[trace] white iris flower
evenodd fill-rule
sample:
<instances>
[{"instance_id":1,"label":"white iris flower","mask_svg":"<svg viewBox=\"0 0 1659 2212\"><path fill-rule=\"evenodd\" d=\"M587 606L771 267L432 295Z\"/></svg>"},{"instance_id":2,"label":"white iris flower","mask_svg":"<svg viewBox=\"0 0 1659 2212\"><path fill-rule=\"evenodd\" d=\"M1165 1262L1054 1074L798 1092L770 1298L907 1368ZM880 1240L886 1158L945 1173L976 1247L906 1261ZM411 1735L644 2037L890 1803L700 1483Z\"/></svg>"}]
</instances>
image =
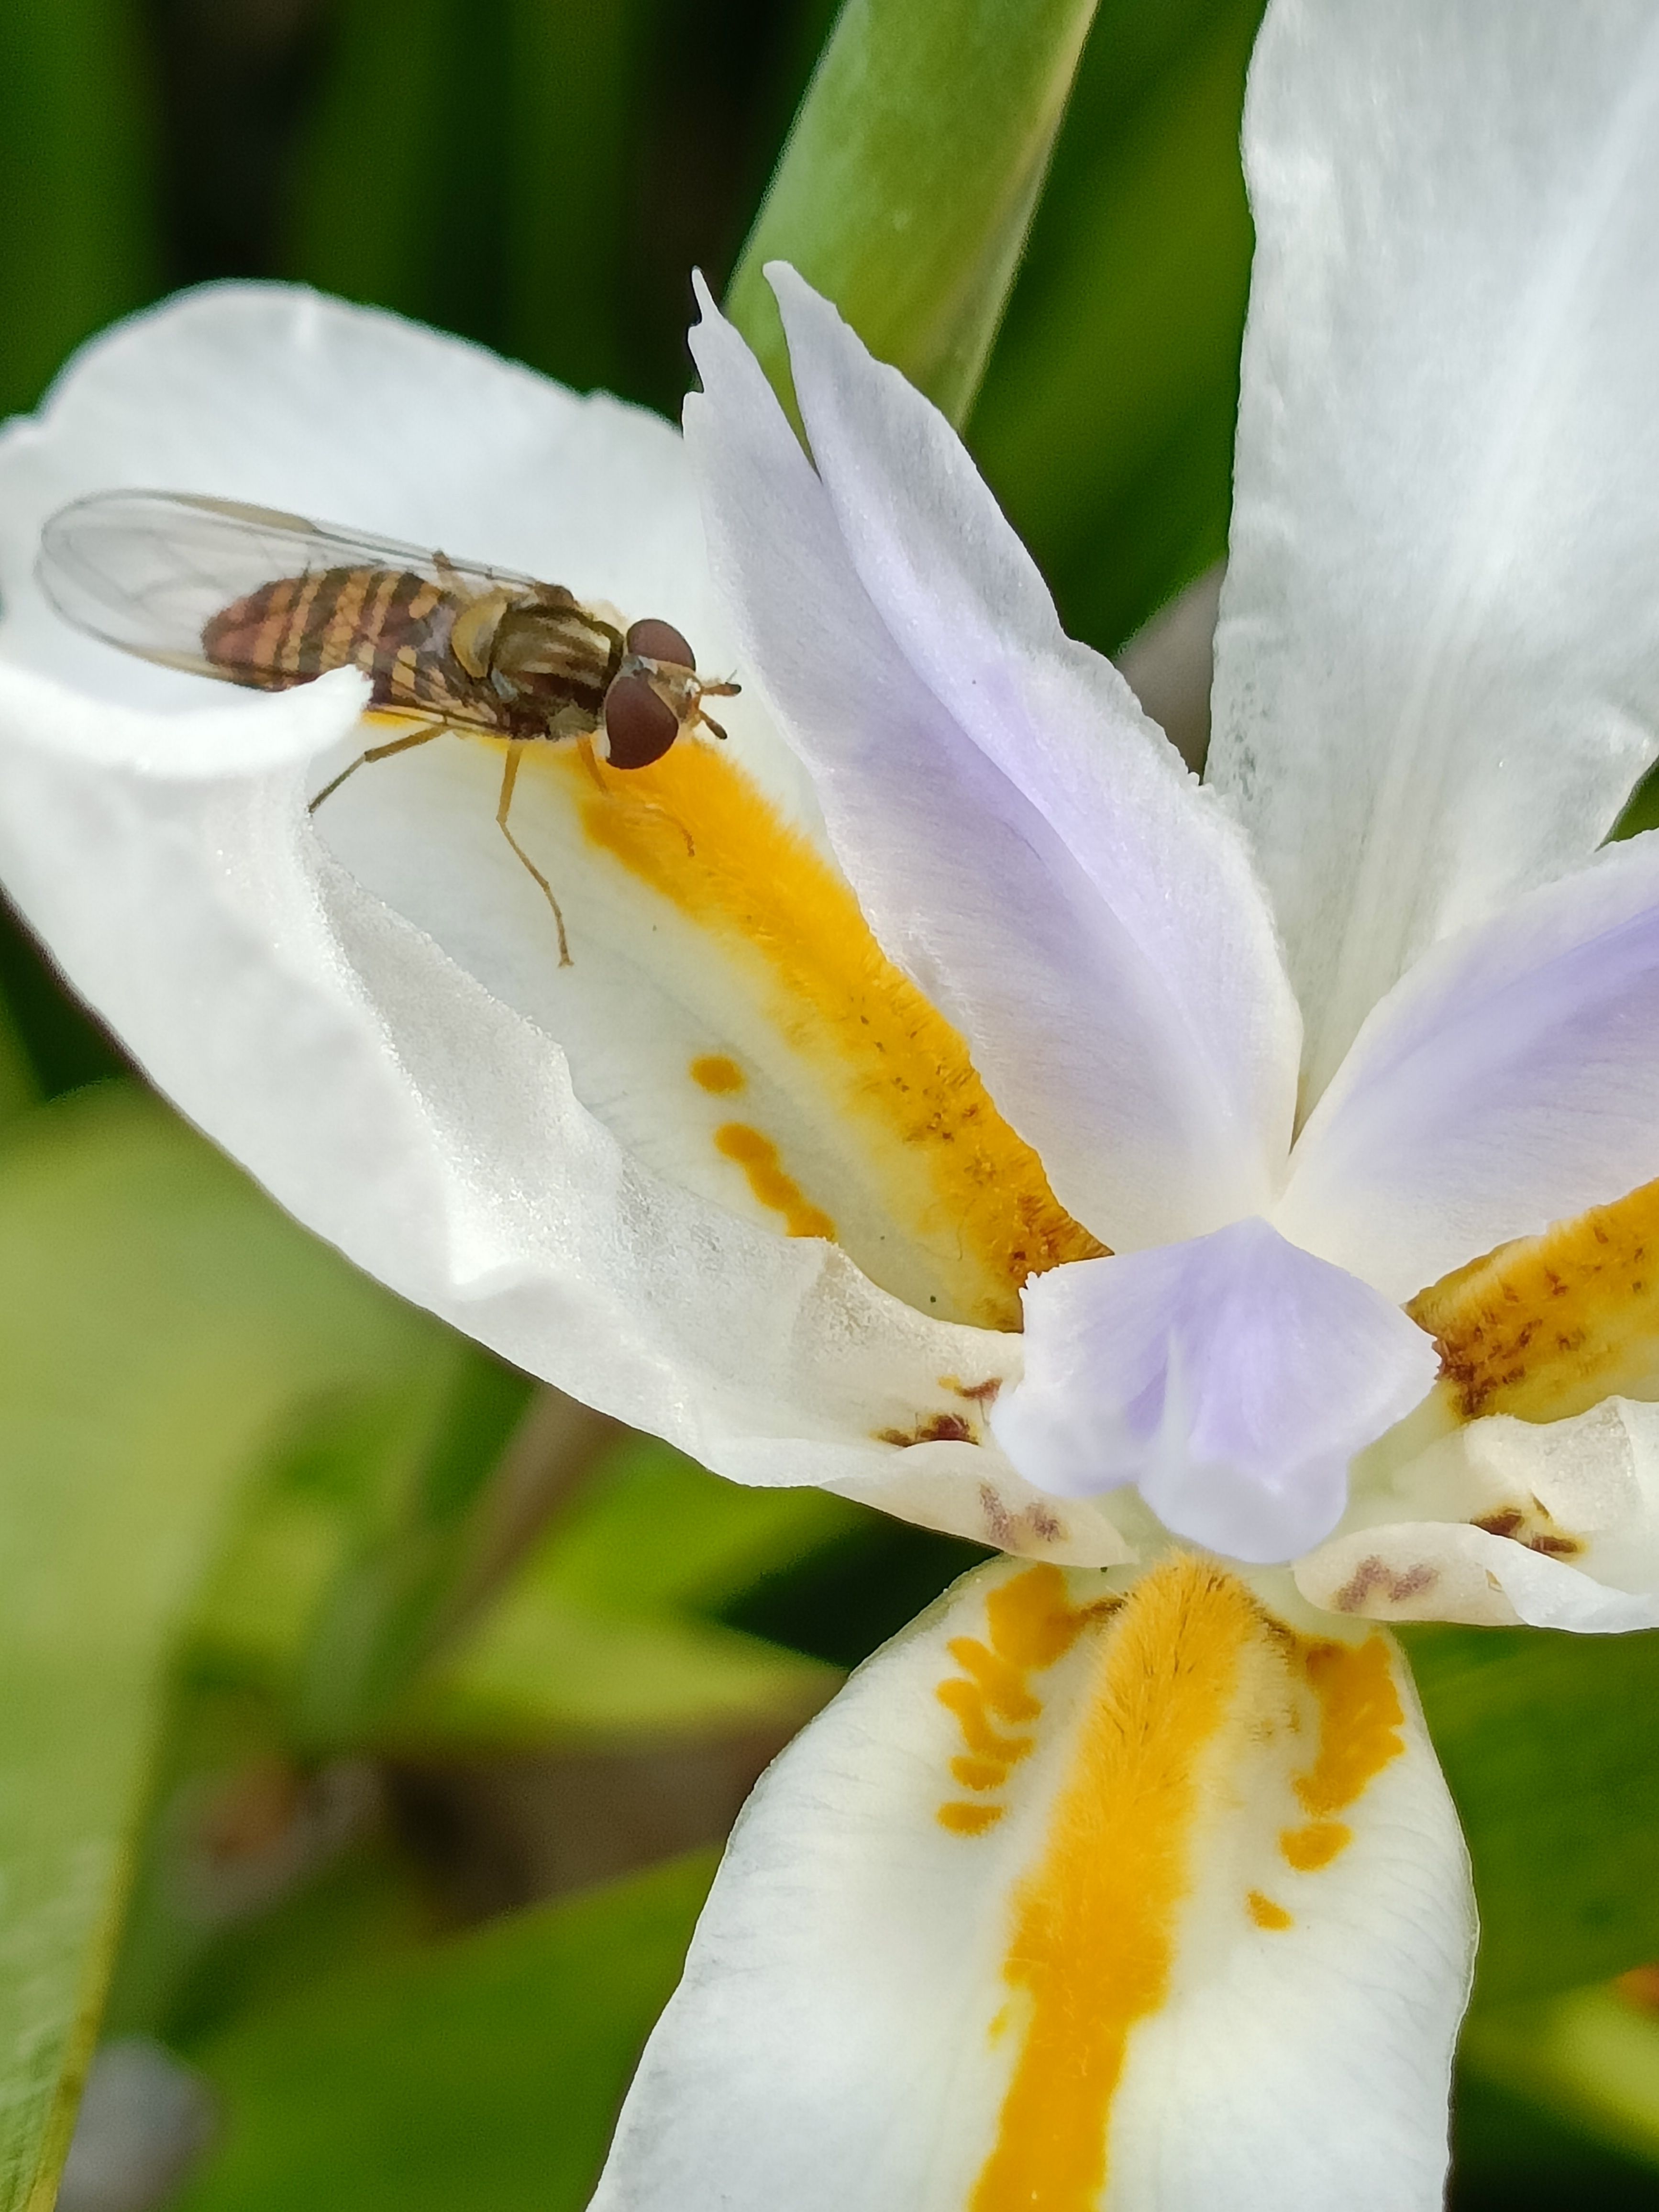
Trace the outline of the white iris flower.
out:
<instances>
[{"instance_id":1,"label":"white iris flower","mask_svg":"<svg viewBox=\"0 0 1659 2212\"><path fill-rule=\"evenodd\" d=\"M1109 663L1064 636L1044 586L947 424L788 270L776 271L810 461L740 339L706 301L684 433L380 316L261 287L199 293L101 340L0 448L0 856L8 884L70 977L179 1107L359 1264L529 1369L751 1483L817 1483L1004 1550L861 1672L761 1785L636 2085L599 2201L611 2212L1152 2212L1431 2207L1444 2172L1446 2076L1474 1930L1457 1829L1385 1619L1421 1617L1623 1630L1659 1617L1659 843L1600 847L1656 747L1659 698L1659 23L1650 5L1283 0L1256 52L1245 143L1258 233L1207 789L1195 783ZM246 701L93 644L52 614L32 580L41 524L70 498L128 485L263 503L522 570L683 631L707 672L741 678L727 747L687 737L651 769L595 775L568 743L527 755L513 828L558 894L573 957L561 967L546 902L495 829L501 745L455 734L354 776L313 818L306 800L362 746L355 673Z\"/></svg>"}]
</instances>

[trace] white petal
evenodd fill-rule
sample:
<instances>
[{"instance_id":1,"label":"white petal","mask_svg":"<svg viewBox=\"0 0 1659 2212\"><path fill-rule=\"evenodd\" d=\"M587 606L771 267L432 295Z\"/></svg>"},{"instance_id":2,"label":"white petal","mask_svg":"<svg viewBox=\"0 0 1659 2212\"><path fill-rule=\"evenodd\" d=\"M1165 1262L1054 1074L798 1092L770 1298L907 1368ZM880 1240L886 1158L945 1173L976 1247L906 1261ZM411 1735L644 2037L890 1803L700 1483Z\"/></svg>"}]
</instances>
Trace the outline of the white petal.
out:
<instances>
[{"instance_id":1,"label":"white petal","mask_svg":"<svg viewBox=\"0 0 1659 2212\"><path fill-rule=\"evenodd\" d=\"M768 1234L642 1170L574 1098L561 1052L328 859L305 817L307 761L351 728L361 689L351 677L195 716L154 716L74 699L41 679L0 668L0 872L68 973L164 1091L295 1213L374 1274L530 1370L747 1481L858 1484L904 1511L906 1451L881 1436L919 1432L951 1409L977 1432L976 1405L956 1382L986 1389L1018 1365L1018 1339L931 1322L877 1290L832 1246ZM995 1447L967 1443L951 1525L982 1537L1012 1531L1022 1549L1116 1559L1123 1547L1102 1516L1054 1510L1038 1524Z\"/></svg>"},{"instance_id":2,"label":"white petal","mask_svg":"<svg viewBox=\"0 0 1659 2212\"><path fill-rule=\"evenodd\" d=\"M1258 241L1244 362L1230 562L1220 620L1211 776L1243 805L1278 907L1308 1024L1309 1096L1317 1095L1372 1005L1425 945L1576 864L1601 841L1654 748L1659 704L1659 600L1649 586L1659 556L1659 20L1645 0L1565 8L1553 0L1287 0L1270 11L1252 72L1244 139Z\"/></svg>"},{"instance_id":3,"label":"white petal","mask_svg":"<svg viewBox=\"0 0 1659 2212\"><path fill-rule=\"evenodd\" d=\"M233 495L524 568L673 619L720 656L722 635L680 442L668 425L609 401L586 402L471 348L382 317L272 288L229 288L190 297L100 340L67 374L46 414L0 439L0 869L66 972L167 1091L300 1216L367 1267L520 1362L749 1481L827 1481L975 1536L1087 1561L1122 1559L1126 1545L1101 1510L1043 1509L984 1436L984 1398L1018 1366L1017 1340L927 1322L930 1285L915 1277L911 1313L807 1235L790 1239L713 1139L731 1102L693 1093L688 1056L720 1052L757 1004L643 891L630 904L526 771L525 830L553 821L578 891L595 895L557 1012L551 917L494 829L498 755L453 737L355 778L311 824L304 795L356 750L362 685L344 676L260 702L104 651L49 615L31 575L40 520L86 490L141 483ZM785 1076L792 1041L774 1020L746 1103L801 1139L834 1122L822 1066ZM731 748L787 811L803 788L799 769L748 701ZM848 1239L900 1278L921 1250L866 1192L846 1188ZM936 1254L960 1256L962 1222L943 1218L929 1231ZM143 697L161 712L100 703Z\"/></svg>"},{"instance_id":4,"label":"white petal","mask_svg":"<svg viewBox=\"0 0 1659 2212\"><path fill-rule=\"evenodd\" d=\"M1622 1632L1659 1625L1659 1406L1613 1398L1572 1419L1539 1424L1497 1414L1467 1424L1395 1472L1388 1489L1358 1501L1363 1526L1350 1528L1296 1565L1296 1582L1309 1601L1333 1611L1384 1620L1451 1620L1481 1625L1528 1625L1586 1632Z\"/></svg>"},{"instance_id":5,"label":"white petal","mask_svg":"<svg viewBox=\"0 0 1659 2212\"><path fill-rule=\"evenodd\" d=\"M319 814L323 842L361 883L420 927L495 997L560 1043L577 1094L641 1164L769 1229L830 1234L872 1278L923 1312L1009 1327L1018 1316L1009 1267L989 1266L970 1292L967 1216L986 1196L961 1156L976 1131L957 1128L963 1144L918 1136L915 1124L951 1103L951 1072L928 1051L925 1007L896 1008L860 955L874 950L839 881L772 822L720 825L665 795L641 807L631 794L638 778L611 780L614 800L598 795L575 757L551 748L525 758L513 800L513 832L557 891L573 956L559 966L550 916L538 886L505 845L495 821L503 763L497 750L454 738L358 775ZM665 855L690 890L702 881L694 854L717 866L715 830L723 836L721 880L754 886L764 899L759 945L625 864ZM653 779L698 777L685 796L744 789L737 741L718 757L665 762ZM729 1149L761 1138L789 1179L781 1200ZM813 923L812 895L827 887L844 901L844 937ZM764 947L793 943L806 957L781 973ZM799 939L789 938L791 892L800 890ZM596 803L614 836L595 836ZM937 1176L916 1181L931 1154Z\"/></svg>"},{"instance_id":6,"label":"white petal","mask_svg":"<svg viewBox=\"0 0 1659 2212\"><path fill-rule=\"evenodd\" d=\"M709 305L693 343L706 392L687 402L686 435L704 477L714 562L742 624L751 664L813 775L833 843L883 944L962 1030L1000 1107L1040 1152L1061 1202L1115 1248L1169 1239L1258 1207L1274 1184L1288 1129L1297 1027L1264 904L1232 824L1197 789L1109 663L1065 638L1043 586L947 424L894 373L873 362L831 310L785 270L774 272L794 348L795 380L823 477L813 475L749 351Z\"/></svg>"},{"instance_id":7,"label":"white petal","mask_svg":"<svg viewBox=\"0 0 1659 2212\"><path fill-rule=\"evenodd\" d=\"M1384 1620L1452 1620L1476 1626L1530 1626L1582 1632L1623 1632L1659 1626L1659 1600L1614 1591L1571 1567L1462 1522L1394 1523L1338 1537L1296 1565L1297 1586L1310 1602L1333 1611Z\"/></svg>"},{"instance_id":8,"label":"white petal","mask_svg":"<svg viewBox=\"0 0 1659 2212\"><path fill-rule=\"evenodd\" d=\"M1573 877L1534 893L1425 956L1375 1011L1299 1139L1285 1196L1273 1216L1285 1234L1402 1301L1476 1255L1623 1196L1659 1174L1659 836L1652 833L1609 850Z\"/></svg>"},{"instance_id":9,"label":"white petal","mask_svg":"<svg viewBox=\"0 0 1659 2212\"><path fill-rule=\"evenodd\" d=\"M1379 1638L1340 1646L1270 1621L1241 1583L1200 1562L1174 1559L1113 1607L1102 1579L999 1565L979 1571L866 1667L769 1772L739 1823L674 1997L643 2059L593 2212L1428 2212L1441 2203L1450 2043L1467 1989L1474 1922L1458 1828L1397 1653ZM1031 1742L1024 1758L967 1750L969 1740ZM1338 1747L1354 1758L1355 1787L1328 1788Z\"/></svg>"}]
</instances>

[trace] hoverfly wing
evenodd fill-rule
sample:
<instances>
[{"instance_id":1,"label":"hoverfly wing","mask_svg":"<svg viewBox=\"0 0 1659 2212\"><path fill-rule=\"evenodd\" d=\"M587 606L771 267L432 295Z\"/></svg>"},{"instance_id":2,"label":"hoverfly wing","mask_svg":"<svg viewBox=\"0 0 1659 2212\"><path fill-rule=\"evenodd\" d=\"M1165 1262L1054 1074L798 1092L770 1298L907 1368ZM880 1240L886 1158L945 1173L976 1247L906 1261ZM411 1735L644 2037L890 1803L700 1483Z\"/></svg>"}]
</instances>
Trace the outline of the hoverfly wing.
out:
<instances>
[{"instance_id":1,"label":"hoverfly wing","mask_svg":"<svg viewBox=\"0 0 1659 2212\"><path fill-rule=\"evenodd\" d=\"M94 494L60 509L44 528L35 571L42 590L58 614L95 637L153 661L222 679L230 672L203 652L203 631L216 616L279 580L344 568L397 570L418 574L467 597L501 586L534 588L532 579L475 563L455 562L422 548L364 536L280 511L207 496L158 491L124 490Z\"/></svg>"}]
</instances>

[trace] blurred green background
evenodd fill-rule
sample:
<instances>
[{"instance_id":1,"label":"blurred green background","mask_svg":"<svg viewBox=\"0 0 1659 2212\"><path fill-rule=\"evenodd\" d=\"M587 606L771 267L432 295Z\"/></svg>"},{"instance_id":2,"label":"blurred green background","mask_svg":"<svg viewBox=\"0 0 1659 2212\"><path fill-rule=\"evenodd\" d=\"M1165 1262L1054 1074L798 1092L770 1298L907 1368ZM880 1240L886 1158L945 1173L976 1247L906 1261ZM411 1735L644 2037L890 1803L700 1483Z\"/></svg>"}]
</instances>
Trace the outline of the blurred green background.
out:
<instances>
[{"instance_id":1,"label":"blurred green background","mask_svg":"<svg viewBox=\"0 0 1659 2212\"><path fill-rule=\"evenodd\" d=\"M93 2045L106 2040L63 2211L571 2208L584 2203L629 2068L676 1973L718 1840L761 1765L854 1664L976 1555L817 1494L744 1493L550 1396L351 1274L150 1100L13 922L0 944L0 2212L46 2212ZM443 324L578 385L599 383L672 413L687 385L690 269L730 279L836 10L808 0L0 0L0 399L27 409L81 338L178 285L239 275L293 277ZM844 205L823 189L826 149L865 147L855 99L830 70L732 297L764 345L754 262L781 242L953 411L1079 635L1110 651L1222 554L1249 236L1235 146L1256 0L853 0L845 37L892 37L902 110L874 123ZM1632 1755L1628 1722L1659 1694L1656 1642L1432 1631L1413 1639L1425 1705L1471 1836L1488 1937L1460 2099L1457 2207L1659 2206L1659 2015L1650 1982L1604 1983L1659 1954L1659 1771ZM860 257L871 206L907 188L977 228L978 289L889 328L883 270ZM997 322L1076 39L1093 21L1017 282ZM977 27L980 80L948 83L962 25ZM968 250L942 228L931 245L941 269ZM1006 185L997 208L965 188L981 174Z\"/></svg>"}]
</instances>

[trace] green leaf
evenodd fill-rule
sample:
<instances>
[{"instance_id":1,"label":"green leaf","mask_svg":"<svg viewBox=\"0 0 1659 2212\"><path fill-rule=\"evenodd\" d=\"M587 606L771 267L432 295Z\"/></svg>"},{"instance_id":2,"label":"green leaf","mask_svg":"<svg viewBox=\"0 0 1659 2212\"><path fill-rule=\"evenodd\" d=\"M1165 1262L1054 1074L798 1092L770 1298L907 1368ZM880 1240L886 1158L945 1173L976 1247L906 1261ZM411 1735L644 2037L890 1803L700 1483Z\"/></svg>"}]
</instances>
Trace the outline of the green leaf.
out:
<instances>
[{"instance_id":1,"label":"green leaf","mask_svg":"<svg viewBox=\"0 0 1659 2212\"><path fill-rule=\"evenodd\" d=\"M72 997L35 939L3 898L0 896L0 987L11 1036L7 1057L12 1070L10 1094L15 1103L26 1103L26 1092L48 1098L127 1072L120 1053L88 1011Z\"/></svg>"},{"instance_id":2,"label":"green leaf","mask_svg":"<svg viewBox=\"0 0 1659 2212\"><path fill-rule=\"evenodd\" d=\"M1238 362L1252 241L1237 144L1245 70L1261 13L1261 0L1185 0L1150 10L1133 0L1108 0L1091 38L1025 262L973 422L971 443L987 476L1043 569L1071 628L1104 649L1114 649L1163 602L1225 551Z\"/></svg>"},{"instance_id":3,"label":"green leaf","mask_svg":"<svg viewBox=\"0 0 1659 2212\"><path fill-rule=\"evenodd\" d=\"M498 87L504 61L500 9L489 0L343 0L334 9L321 89L296 158L283 260L288 273L327 290L490 337L500 275L501 174Z\"/></svg>"},{"instance_id":4,"label":"green leaf","mask_svg":"<svg viewBox=\"0 0 1659 2212\"><path fill-rule=\"evenodd\" d=\"M526 361L579 387L622 385L623 295L631 164L639 158L632 125L636 52L642 29L638 0L507 0L508 64L501 79L501 140L507 160L503 241L507 349Z\"/></svg>"},{"instance_id":5,"label":"green leaf","mask_svg":"<svg viewBox=\"0 0 1659 2212\"><path fill-rule=\"evenodd\" d=\"M1613 1986L1577 1990L1543 2002L1481 2010L1470 2020L1461 2049L1464 2070L1487 2086L1530 2100L1559 2120L1650 2167L1659 2168L1659 2019L1650 2007Z\"/></svg>"},{"instance_id":6,"label":"green leaf","mask_svg":"<svg viewBox=\"0 0 1659 2212\"><path fill-rule=\"evenodd\" d=\"M296 1759L279 1710L257 1692L176 1678L163 1734L148 1773L149 1802L100 2033L106 2038L136 2033L169 2036L179 2024L214 2019L243 2000L246 1986L274 1985L430 1932L434 1911L412 1866L400 1860L374 1820L374 1790L361 1761L319 1765Z\"/></svg>"},{"instance_id":7,"label":"green leaf","mask_svg":"<svg viewBox=\"0 0 1659 2212\"><path fill-rule=\"evenodd\" d=\"M458 1337L450 1337L423 1389L361 1436L371 1462L385 1459L384 1438L397 1436L400 1413L407 1442L380 1482L352 1500L386 1498L339 1568L309 1627L295 1687L292 1727L301 1745L320 1749L358 1741L371 1734L434 1648L482 1540L487 1490L533 1394L529 1381Z\"/></svg>"},{"instance_id":8,"label":"green leaf","mask_svg":"<svg viewBox=\"0 0 1659 2212\"><path fill-rule=\"evenodd\" d=\"M1610 834L1610 841L1626 839L1659 826L1659 770L1650 769L1638 781L1622 814Z\"/></svg>"},{"instance_id":9,"label":"green leaf","mask_svg":"<svg viewBox=\"0 0 1659 2212\"><path fill-rule=\"evenodd\" d=\"M41 1097L40 1083L19 1029L4 1001L0 1000L0 1129L3 1129L30 1107L39 1103Z\"/></svg>"},{"instance_id":10,"label":"green leaf","mask_svg":"<svg viewBox=\"0 0 1659 2212\"><path fill-rule=\"evenodd\" d=\"M970 410L1013 279L1096 3L1090 0L846 0L732 282L727 310L756 349L787 404L793 401L781 324L763 272L768 261L784 259L836 305L878 356L897 367L959 424Z\"/></svg>"},{"instance_id":11,"label":"green leaf","mask_svg":"<svg viewBox=\"0 0 1659 2212\"><path fill-rule=\"evenodd\" d=\"M289 216L285 263L294 274L330 290L465 331L576 386L623 382L623 331L641 0L347 0L337 13L321 96L301 153ZM373 116L395 119L395 127L365 128Z\"/></svg>"},{"instance_id":12,"label":"green leaf","mask_svg":"<svg viewBox=\"0 0 1659 2212\"><path fill-rule=\"evenodd\" d=\"M281 1706L288 1741L309 1757L363 1742L440 1644L491 1535L493 1480L533 1393L529 1381L459 1337L434 1328L429 1359L421 1374L377 1377L305 1404L270 1440L196 1610L184 1660L193 1681L255 1691Z\"/></svg>"},{"instance_id":13,"label":"green leaf","mask_svg":"<svg viewBox=\"0 0 1659 2212\"><path fill-rule=\"evenodd\" d=\"M415 1382L442 1345L443 1332L373 1287L286 1219L219 1157L142 1094L111 1085L27 1115L0 1156L0 1525L5 1606L0 1612L0 2209L48 2204L116 1936L174 1644L240 1481L273 1427L304 1400L346 1389L366 1376Z\"/></svg>"},{"instance_id":14,"label":"green leaf","mask_svg":"<svg viewBox=\"0 0 1659 2212\"><path fill-rule=\"evenodd\" d=\"M835 1691L839 1671L721 1624L711 1616L741 1592L837 1541L864 1520L860 1509L814 1490L748 1491L722 1481L665 1446L638 1437L622 1444L553 1524L471 1638L415 1688L388 1721L383 1738L401 1748L496 1747L662 1736L802 1720Z\"/></svg>"},{"instance_id":15,"label":"green leaf","mask_svg":"<svg viewBox=\"0 0 1659 2212\"><path fill-rule=\"evenodd\" d=\"M154 284L159 260L151 154L146 125L150 89L143 64L143 14L134 0L24 0L0 9L0 415L33 405L70 350L104 323L143 301Z\"/></svg>"},{"instance_id":16,"label":"green leaf","mask_svg":"<svg viewBox=\"0 0 1659 2212\"><path fill-rule=\"evenodd\" d=\"M1488 2079L1474 2059L1459 2066L1453 2101L1453 2182L1448 2202L1451 2212L1654 2212L1659 2189L1650 2171L1570 2118L1547 2109L1530 2094Z\"/></svg>"},{"instance_id":17,"label":"green leaf","mask_svg":"<svg viewBox=\"0 0 1659 2212\"><path fill-rule=\"evenodd\" d=\"M1482 1925L1477 1993L1482 2003L1497 2003L1580 1984L1659 1957L1659 1762L1646 1746L1644 1717L1659 1704L1659 1632L1595 1638L1540 1631L1419 1626L1404 1632L1428 1722L1470 1846Z\"/></svg>"},{"instance_id":18,"label":"green leaf","mask_svg":"<svg viewBox=\"0 0 1659 2212\"><path fill-rule=\"evenodd\" d=\"M184 1972L168 1976L165 2006L145 2014L116 2016L113 2002L105 2026L106 2035L138 2029L188 2045L197 2044L349 1970L361 1972L431 1942L439 1930L434 1903L419 1871L384 1833L354 1840L336 1859L263 1911L219 1919L193 1947Z\"/></svg>"},{"instance_id":19,"label":"green leaf","mask_svg":"<svg viewBox=\"0 0 1659 2212\"><path fill-rule=\"evenodd\" d=\"M645 2037L674 1984L714 1869L714 1855L700 1853L568 1901L504 1917L472 1934L386 1963L333 1976L189 2049L222 2100L225 2134L204 2174L178 2199L179 2212L580 2212L602 2161L615 2115Z\"/></svg>"}]
</instances>

